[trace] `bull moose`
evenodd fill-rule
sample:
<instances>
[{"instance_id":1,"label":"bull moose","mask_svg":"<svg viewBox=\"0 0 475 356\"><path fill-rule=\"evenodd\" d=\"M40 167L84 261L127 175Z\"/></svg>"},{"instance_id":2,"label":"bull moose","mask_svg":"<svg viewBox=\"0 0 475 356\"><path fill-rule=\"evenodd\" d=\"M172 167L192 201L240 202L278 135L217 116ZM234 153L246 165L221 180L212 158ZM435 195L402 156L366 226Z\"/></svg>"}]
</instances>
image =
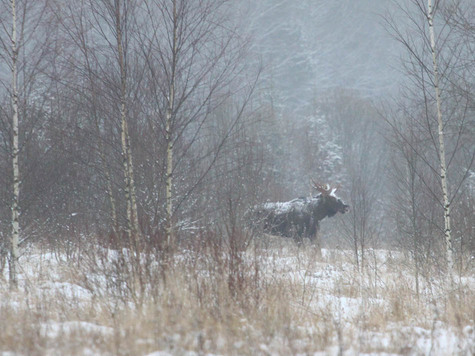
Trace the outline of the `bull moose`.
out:
<instances>
[{"instance_id":1,"label":"bull moose","mask_svg":"<svg viewBox=\"0 0 475 356\"><path fill-rule=\"evenodd\" d=\"M344 213L349 210L349 206L344 203L340 198L335 195L337 187L332 187L328 185L321 185L313 181L313 187L320 193L314 196L298 198L287 202L270 202L255 206L252 210L251 217L251 223L254 229L273 235L293 238L299 242L304 238L308 238L320 247L317 235L320 221L327 217L331 217L338 213Z\"/></svg>"}]
</instances>

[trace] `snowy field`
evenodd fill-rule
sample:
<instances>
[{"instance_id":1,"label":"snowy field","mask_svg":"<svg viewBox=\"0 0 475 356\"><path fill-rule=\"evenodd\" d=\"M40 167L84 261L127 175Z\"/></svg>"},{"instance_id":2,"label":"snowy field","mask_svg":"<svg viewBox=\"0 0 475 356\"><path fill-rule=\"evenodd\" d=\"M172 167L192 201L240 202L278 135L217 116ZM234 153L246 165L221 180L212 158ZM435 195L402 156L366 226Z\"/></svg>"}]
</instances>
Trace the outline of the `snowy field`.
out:
<instances>
[{"instance_id":1,"label":"snowy field","mask_svg":"<svg viewBox=\"0 0 475 356\"><path fill-rule=\"evenodd\" d=\"M364 273L357 273L351 251L325 250L319 259L313 247L298 248L291 243L275 243L248 249L244 254L220 244L187 249L166 263L157 263L157 253L141 253L139 257L125 250L115 251L91 245L65 251L48 251L32 246L20 259L21 272L19 290L9 291L7 266L3 266L3 278L0 282L0 355L259 355L475 355L474 309L475 303L475 277L472 270L464 271L450 287L434 273L428 272L422 278L419 298L415 293L413 272L410 263L402 253L383 250L366 250L366 264Z\"/></svg>"}]
</instances>

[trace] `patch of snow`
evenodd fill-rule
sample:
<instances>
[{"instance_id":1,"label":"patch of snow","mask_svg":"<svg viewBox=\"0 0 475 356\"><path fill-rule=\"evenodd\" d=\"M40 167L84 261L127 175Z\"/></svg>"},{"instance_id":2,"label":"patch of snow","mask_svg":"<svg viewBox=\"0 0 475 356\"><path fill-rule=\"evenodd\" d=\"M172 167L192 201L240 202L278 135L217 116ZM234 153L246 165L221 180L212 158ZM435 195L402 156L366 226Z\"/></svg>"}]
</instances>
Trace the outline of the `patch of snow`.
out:
<instances>
[{"instance_id":1,"label":"patch of snow","mask_svg":"<svg viewBox=\"0 0 475 356\"><path fill-rule=\"evenodd\" d=\"M68 299L88 299L93 295L90 291L78 285L66 282L46 282L38 287L43 291L49 291L53 295L59 294L64 297Z\"/></svg>"},{"instance_id":2,"label":"patch of snow","mask_svg":"<svg viewBox=\"0 0 475 356\"><path fill-rule=\"evenodd\" d=\"M302 210L305 206L305 201L302 199L294 199L294 200L286 202L270 202L266 203L263 205L264 209L270 211L274 211L276 215L277 214L285 214L293 210Z\"/></svg>"},{"instance_id":3,"label":"patch of snow","mask_svg":"<svg viewBox=\"0 0 475 356\"><path fill-rule=\"evenodd\" d=\"M466 276L468 277L461 277L460 280L460 284L463 286L465 286L472 290L475 290L475 277L470 277Z\"/></svg>"},{"instance_id":4,"label":"patch of snow","mask_svg":"<svg viewBox=\"0 0 475 356\"><path fill-rule=\"evenodd\" d=\"M93 323L83 321L51 322L43 323L40 326L40 333L44 336L48 338L56 338L62 335L66 334L70 334L76 332L98 334L105 336L111 336L113 333L113 328L105 326L98 325Z\"/></svg>"}]
</instances>

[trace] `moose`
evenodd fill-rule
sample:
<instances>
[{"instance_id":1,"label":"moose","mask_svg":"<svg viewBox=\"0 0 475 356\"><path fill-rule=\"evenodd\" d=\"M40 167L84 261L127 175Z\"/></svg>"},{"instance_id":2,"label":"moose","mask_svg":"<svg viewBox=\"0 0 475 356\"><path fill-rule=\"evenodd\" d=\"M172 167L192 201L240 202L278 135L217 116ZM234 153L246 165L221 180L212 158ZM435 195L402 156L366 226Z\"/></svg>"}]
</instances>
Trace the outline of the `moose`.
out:
<instances>
[{"instance_id":1,"label":"moose","mask_svg":"<svg viewBox=\"0 0 475 356\"><path fill-rule=\"evenodd\" d=\"M340 198L334 195L339 186L322 185L312 180L313 186L319 193L318 195L298 198L287 202L270 202L255 206L252 210L251 217L251 223L254 229L273 235L294 238L298 243L302 242L303 238L308 238L320 248L320 244L317 235L320 221L327 217L331 217L338 213L345 213L349 210L349 206L344 203Z\"/></svg>"}]
</instances>

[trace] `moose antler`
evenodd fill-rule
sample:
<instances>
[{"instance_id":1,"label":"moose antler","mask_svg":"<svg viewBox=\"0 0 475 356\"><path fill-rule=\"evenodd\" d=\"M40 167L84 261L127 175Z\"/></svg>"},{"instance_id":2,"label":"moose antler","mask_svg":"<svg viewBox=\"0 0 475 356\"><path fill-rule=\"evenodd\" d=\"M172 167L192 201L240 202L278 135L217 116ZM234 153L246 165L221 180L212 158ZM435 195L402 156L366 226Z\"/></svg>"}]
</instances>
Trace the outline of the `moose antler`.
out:
<instances>
[{"instance_id":1,"label":"moose antler","mask_svg":"<svg viewBox=\"0 0 475 356\"><path fill-rule=\"evenodd\" d=\"M340 184L334 185L317 183L315 180L311 179L313 184L313 188L314 188L323 195L328 195L340 188Z\"/></svg>"}]
</instances>

